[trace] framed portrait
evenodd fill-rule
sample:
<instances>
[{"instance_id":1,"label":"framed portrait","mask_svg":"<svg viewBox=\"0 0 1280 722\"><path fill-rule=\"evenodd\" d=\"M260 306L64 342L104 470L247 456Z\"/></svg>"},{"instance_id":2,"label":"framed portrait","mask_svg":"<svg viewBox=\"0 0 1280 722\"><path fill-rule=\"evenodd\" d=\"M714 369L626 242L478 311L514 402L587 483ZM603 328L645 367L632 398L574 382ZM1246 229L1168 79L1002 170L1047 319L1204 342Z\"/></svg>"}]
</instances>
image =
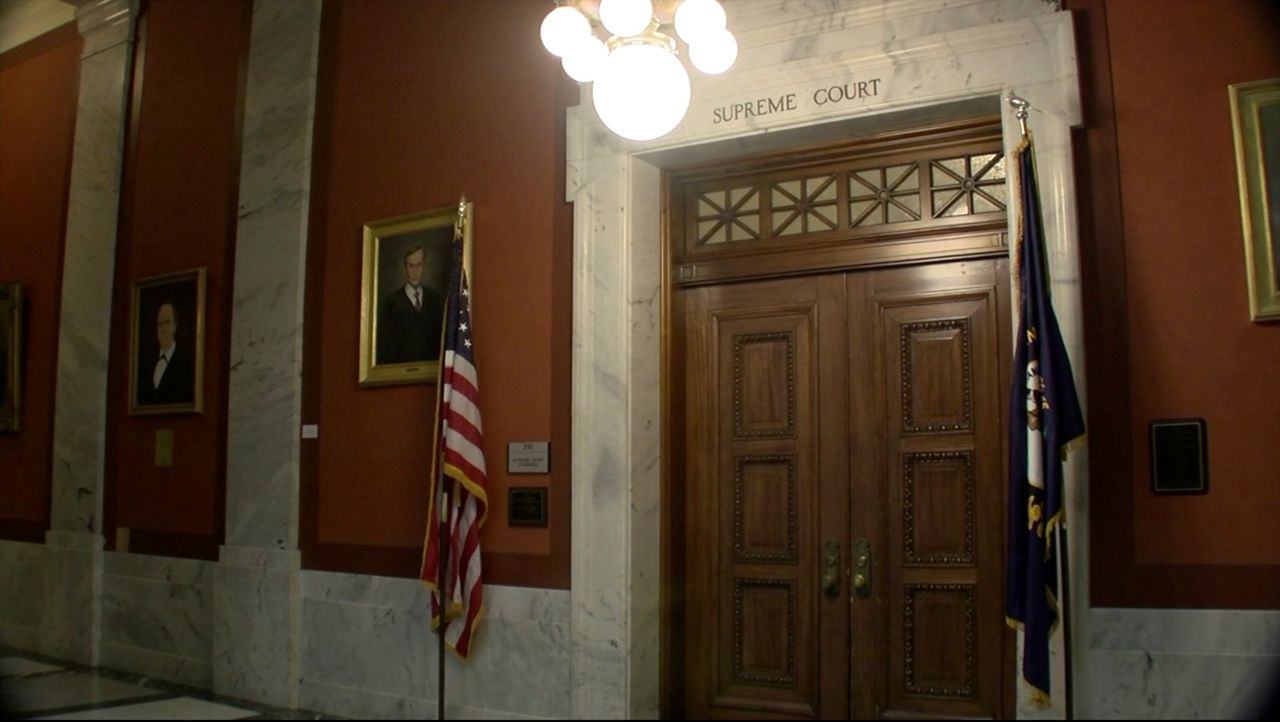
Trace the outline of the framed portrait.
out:
<instances>
[{"instance_id":1,"label":"framed portrait","mask_svg":"<svg viewBox=\"0 0 1280 722\"><path fill-rule=\"evenodd\" d=\"M131 321L129 408L131 414L198 413L202 411L203 367L203 351L206 293L206 269L201 268L134 281Z\"/></svg>"},{"instance_id":2,"label":"framed portrait","mask_svg":"<svg viewBox=\"0 0 1280 722\"><path fill-rule=\"evenodd\" d=\"M1229 85L1243 227L1251 318L1255 321L1280 321L1280 247L1276 244L1280 238L1280 78Z\"/></svg>"},{"instance_id":3,"label":"framed portrait","mask_svg":"<svg viewBox=\"0 0 1280 722\"><path fill-rule=\"evenodd\" d=\"M368 223L363 226L363 262L360 313L359 385L364 386L434 382L439 374L443 314L452 263L452 243L459 207L448 207ZM470 275L472 203L465 204L464 242L464 266Z\"/></svg>"},{"instance_id":4,"label":"framed portrait","mask_svg":"<svg viewBox=\"0 0 1280 722\"><path fill-rule=\"evenodd\" d=\"M0 432L19 432L21 425L23 321L23 307L22 286L17 283L2 283L0 287Z\"/></svg>"}]
</instances>

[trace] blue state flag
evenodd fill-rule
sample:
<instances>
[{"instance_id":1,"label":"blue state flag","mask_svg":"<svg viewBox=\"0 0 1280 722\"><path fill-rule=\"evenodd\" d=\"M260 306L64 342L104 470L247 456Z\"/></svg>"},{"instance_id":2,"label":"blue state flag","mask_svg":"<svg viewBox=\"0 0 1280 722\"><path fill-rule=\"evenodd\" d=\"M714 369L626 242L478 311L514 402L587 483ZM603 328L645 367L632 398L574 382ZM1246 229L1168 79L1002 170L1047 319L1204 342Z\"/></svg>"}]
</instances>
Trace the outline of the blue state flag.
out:
<instances>
[{"instance_id":1,"label":"blue state flag","mask_svg":"<svg viewBox=\"0 0 1280 722\"><path fill-rule=\"evenodd\" d=\"M1048 704L1050 690L1049 637L1059 621L1058 598L1059 553L1053 542L1054 531L1064 520L1063 459L1068 451L1084 441L1084 423L1070 364L1050 299L1043 228L1030 134L1014 152L1023 215L1013 251L1018 327L1015 344L1009 426L1010 433L1008 559L1006 614L1009 624L1024 631L1022 673L1038 703Z\"/></svg>"}]
</instances>

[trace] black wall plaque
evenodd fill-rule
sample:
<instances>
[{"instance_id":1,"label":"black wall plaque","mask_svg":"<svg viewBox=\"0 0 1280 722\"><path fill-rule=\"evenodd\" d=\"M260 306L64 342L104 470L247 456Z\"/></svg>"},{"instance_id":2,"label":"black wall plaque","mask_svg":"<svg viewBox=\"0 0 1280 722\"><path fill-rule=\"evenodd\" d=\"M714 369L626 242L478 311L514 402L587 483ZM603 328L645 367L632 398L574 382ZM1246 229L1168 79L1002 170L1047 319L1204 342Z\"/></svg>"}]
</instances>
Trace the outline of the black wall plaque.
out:
<instances>
[{"instance_id":1,"label":"black wall plaque","mask_svg":"<svg viewBox=\"0 0 1280 722\"><path fill-rule=\"evenodd\" d=\"M508 522L510 526L526 526L543 527L547 526L547 489L543 487L510 487L509 491L508 504Z\"/></svg>"},{"instance_id":2,"label":"black wall plaque","mask_svg":"<svg viewBox=\"0 0 1280 722\"><path fill-rule=\"evenodd\" d=\"M1208 489L1207 440L1205 419L1161 419L1150 423L1151 472L1152 490L1154 494L1206 494Z\"/></svg>"}]
</instances>

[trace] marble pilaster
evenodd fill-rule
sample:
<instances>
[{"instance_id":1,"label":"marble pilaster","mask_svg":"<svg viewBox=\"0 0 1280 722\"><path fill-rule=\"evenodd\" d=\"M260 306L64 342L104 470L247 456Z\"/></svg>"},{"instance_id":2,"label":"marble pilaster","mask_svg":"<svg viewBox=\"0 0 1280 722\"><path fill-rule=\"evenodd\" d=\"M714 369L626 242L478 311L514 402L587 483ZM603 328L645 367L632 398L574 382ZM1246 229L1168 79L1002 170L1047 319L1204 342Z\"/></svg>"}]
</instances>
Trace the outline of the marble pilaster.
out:
<instances>
[{"instance_id":1,"label":"marble pilaster","mask_svg":"<svg viewBox=\"0 0 1280 722\"><path fill-rule=\"evenodd\" d=\"M107 368L116 237L127 98L126 93L131 64L134 8L128 0L80 2L77 12L78 29L83 37L73 156L70 180L63 275L55 405L52 528L65 531L100 532L102 477L104 465Z\"/></svg>"},{"instance_id":2,"label":"marble pilaster","mask_svg":"<svg viewBox=\"0 0 1280 722\"><path fill-rule=\"evenodd\" d=\"M1056 304L1076 369L1083 369L1075 200L1069 130L1081 120L1071 16L1045 4L1002 0L883 0L876 2L839 1L819 3L740 3L725 6L741 50L733 72L714 78L693 74L693 101L684 122L668 136L645 145L622 142L602 127L590 106L590 88L584 88L582 104L568 112L566 198L574 203L574 438L573 445L572 710L574 717L640 717L656 715L658 644L653 580L659 577L658 474L660 427L654 414L660 369L659 345L653 333L659 324L660 237L652 226L660 216L657 187L660 170L668 165L724 158L802 144L832 141L931 122L1000 112L1004 121L1006 153L1019 141L1016 121L1002 99L1013 90L1031 102ZM1077 580L1087 576L1087 528L1084 465L1074 461L1069 470L1073 486L1072 562ZM794 91L798 98L793 111L716 123L714 109ZM878 78L878 94L843 103L820 102L815 90ZM1060 696L1051 716L1063 716ZM1088 617L1074 626L1082 634Z\"/></svg>"},{"instance_id":3,"label":"marble pilaster","mask_svg":"<svg viewBox=\"0 0 1280 722\"><path fill-rule=\"evenodd\" d=\"M229 380L226 506L226 540L214 578L212 678L215 692L291 708L297 703L300 632L300 563L298 530L303 302L321 4L318 0L258 0L253 9L243 125Z\"/></svg>"},{"instance_id":4,"label":"marble pilaster","mask_svg":"<svg viewBox=\"0 0 1280 722\"><path fill-rule=\"evenodd\" d=\"M130 0L82 0L76 3L76 21L83 39L65 241L54 412L51 530L47 535L45 603L40 633L40 650L46 654L86 664L97 664L103 539L101 518L105 448L108 356L121 173L136 7Z\"/></svg>"}]
</instances>

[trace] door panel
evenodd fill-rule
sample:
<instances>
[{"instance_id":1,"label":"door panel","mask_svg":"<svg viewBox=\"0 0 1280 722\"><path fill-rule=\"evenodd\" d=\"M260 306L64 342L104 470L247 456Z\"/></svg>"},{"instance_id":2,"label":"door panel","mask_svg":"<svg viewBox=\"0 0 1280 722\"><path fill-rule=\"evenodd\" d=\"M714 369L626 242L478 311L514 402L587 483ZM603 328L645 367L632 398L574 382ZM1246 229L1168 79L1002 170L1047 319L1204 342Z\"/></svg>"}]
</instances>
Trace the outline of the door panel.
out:
<instances>
[{"instance_id":1,"label":"door panel","mask_svg":"<svg viewBox=\"0 0 1280 722\"><path fill-rule=\"evenodd\" d=\"M1004 631L1001 597L1003 573L1003 436L1001 428L1008 333L1007 271L1003 260L979 260L682 289L684 377L686 695L683 713L690 717L862 718L908 716L1004 716L1011 713L1005 682L1011 669L1011 637Z\"/></svg>"},{"instance_id":2,"label":"door panel","mask_svg":"<svg viewBox=\"0 0 1280 722\"><path fill-rule=\"evenodd\" d=\"M847 711L847 692L838 691L847 677L847 616L841 603L842 574L837 560L834 598L820 591L823 543L829 539L846 548L844 410L838 405L818 405L818 398L844 396L843 283L836 277L758 282L687 291L687 476L689 507L686 551L688 656L689 679L686 714L693 717L790 716L837 716ZM834 679L837 692L826 691Z\"/></svg>"},{"instance_id":3,"label":"door panel","mask_svg":"<svg viewBox=\"0 0 1280 722\"><path fill-rule=\"evenodd\" d=\"M859 669L864 676L881 678L880 699L871 705L859 698L858 712L870 716L966 715L1001 717L1004 660L1001 597L1003 570L1003 439L1000 412L1004 378L1001 349L1007 340L1004 262L992 260L874 271L859 281L854 323L868 324L867 332L850 338L871 338L874 360L863 350L861 363L877 367L874 389L865 377L853 385L880 410L869 444L878 447L873 467L864 466L853 482L855 536L864 524L879 535L882 604L864 607L854 600L854 617L868 617L857 628L886 625L887 650L854 645L853 654L871 656ZM884 499L883 508L858 502Z\"/></svg>"}]
</instances>

